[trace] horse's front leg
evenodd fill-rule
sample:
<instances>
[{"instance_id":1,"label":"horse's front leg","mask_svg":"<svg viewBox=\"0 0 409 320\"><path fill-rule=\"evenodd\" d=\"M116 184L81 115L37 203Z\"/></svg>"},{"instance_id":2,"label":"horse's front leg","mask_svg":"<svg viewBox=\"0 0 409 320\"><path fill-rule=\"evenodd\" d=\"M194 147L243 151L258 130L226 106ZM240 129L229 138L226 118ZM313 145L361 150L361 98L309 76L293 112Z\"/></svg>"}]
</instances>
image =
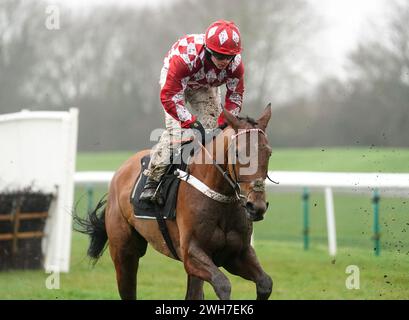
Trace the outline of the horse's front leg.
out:
<instances>
[{"instance_id":1,"label":"horse's front leg","mask_svg":"<svg viewBox=\"0 0 409 320\"><path fill-rule=\"evenodd\" d=\"M203 300L204 298L203 285L203 280L193 276L189 275L188 274L187 286L187 290L185 299L188 300Z\"/></svg>"},{"instance_id":2,"label":"horse's front leg","mask_svg":"<svg viewBox=\"0 0 409 320\"><path fill-rule=\"evenodd\" d=\"M228 271L233 274L240 276L245 279L255 282L256 286L257 294L257 300L267 300L271 294L272 290L273 283L271 277L265 273L260 264L253 248L250 245L249 248L243 252L242 252L234 258L229 260L223 267Z\"/></svg>"},{"instance_id":3,"label":"horse's front leg","mask_svg":"<svg viewBox=\"0 0 409 320\"><path fill-rule=\"evenodd\" d=\"M222 300L226 300L230 299L231 289L231 285L229 280L217 267L206 253L198 246L192 241L183 251L184 258L183 260L185 269L189 276L196 277L210 283L214 289L218 298Z\"/></svg>"}]
</instances>

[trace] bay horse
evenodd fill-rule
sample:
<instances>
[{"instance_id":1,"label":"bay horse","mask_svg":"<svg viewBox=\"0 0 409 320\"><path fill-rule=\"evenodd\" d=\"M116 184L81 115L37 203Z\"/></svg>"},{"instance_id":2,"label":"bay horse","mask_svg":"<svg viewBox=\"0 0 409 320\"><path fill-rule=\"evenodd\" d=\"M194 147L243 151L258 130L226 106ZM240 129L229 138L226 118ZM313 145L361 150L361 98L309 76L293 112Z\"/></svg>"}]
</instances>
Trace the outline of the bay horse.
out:
<instances>
[{"instance_id":1,"label":"bay horse","mask_svg":"<svg viewBox=\"0 0 409 320\"><path fill-rule=\"evenodd\" d=\"M268 299L272 291L272 279L263 270L251 245L253 222L262 220L268 206L266 202L264 183L267 176L268 162L271 152L265 131L271 116L271 103L256 122L250 118L237 118L224 109L228 126L194 156L192 160L215 156L213 147L223 148L224 163L218 166L214 163L195 161L189 165L189 173L201 181L217 193L230 197L238 196L241 200L228 203L218 202L208 197L184 181L180 181L176 209L176 219L166 221L170 237L187 274L187 284L186 299L203 299L203 281L210 283L219 299L230 299L231 285L229 279L218 269L223 266L228 272L254 282L256 286L257 299ZM141 172L141 158L150 153L149 149L137 153L129 159L117 170L110 183L107 200L101 199L95 210L84 219L75 216L77 230L90 236L88 255L95 263L102 254L108 241L110 254L115 266L117 283L119 294L122 299L136 299L137 275L139 260L146 252L148 243L159 252L171 258L175 258L166 244L155 220L134 217L134 212L130 197L134 184ZM236 158L240 152L248 152L251 147L256 147L257 164L253 174L244 176L239 173L246 166L239 161L234 164L228 153L233 143L236 147ZM258 145L250 146L250 139L242 146L237 143L239 136L245 136L256 133Z\"/></svg>"}]
</instances>

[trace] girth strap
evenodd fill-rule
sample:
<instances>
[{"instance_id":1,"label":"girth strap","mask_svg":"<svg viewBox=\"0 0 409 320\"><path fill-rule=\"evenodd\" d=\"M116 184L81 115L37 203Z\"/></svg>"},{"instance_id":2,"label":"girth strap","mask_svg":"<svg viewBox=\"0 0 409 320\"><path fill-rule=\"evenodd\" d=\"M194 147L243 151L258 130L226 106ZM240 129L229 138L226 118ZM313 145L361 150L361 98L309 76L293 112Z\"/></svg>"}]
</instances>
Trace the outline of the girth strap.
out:
<instances>
[{"instance_id":1,"label":"girth strap","mask_svg":"<svg viewBox=\"0 0 409 320\"><path fill-rule=\"evenodd\" d=\"M178 260L180 260L179 256L177 254L176 250L174 246L167 227L166 222L162 215L159 212L159 210L156 210L156 217L158 224L159 228L166 243L173 256Z\"/></svg>"}]
</instances>

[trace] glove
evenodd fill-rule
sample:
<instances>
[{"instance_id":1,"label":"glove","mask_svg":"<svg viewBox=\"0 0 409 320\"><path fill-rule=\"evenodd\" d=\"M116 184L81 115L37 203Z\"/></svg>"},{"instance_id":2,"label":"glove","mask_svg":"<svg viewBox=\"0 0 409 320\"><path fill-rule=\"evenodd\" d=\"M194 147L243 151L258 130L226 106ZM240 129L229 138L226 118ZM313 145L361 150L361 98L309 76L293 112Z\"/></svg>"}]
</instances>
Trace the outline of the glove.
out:
<instances>
[{"instance_id":1,"label":"glove","mask_svg":"<svg viewBox=\"0 0 409 320\"><path fill-rule=\"evenodd\" d=\"M200 138L202 145L205 145L206 139L206 133L204 128L202 124L197 120L190 125L190 128L194 130L194 133L197 138Z\"/></svg>"}]
</instances>

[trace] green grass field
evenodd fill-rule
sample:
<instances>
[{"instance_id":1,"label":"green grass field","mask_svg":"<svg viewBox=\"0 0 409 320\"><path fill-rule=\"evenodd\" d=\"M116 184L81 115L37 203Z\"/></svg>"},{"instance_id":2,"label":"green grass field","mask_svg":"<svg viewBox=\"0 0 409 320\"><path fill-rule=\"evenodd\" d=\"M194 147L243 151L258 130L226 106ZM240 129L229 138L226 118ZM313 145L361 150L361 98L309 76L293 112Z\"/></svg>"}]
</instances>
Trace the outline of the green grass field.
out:
<instances>
[{"instance_id":1,"label":"green grass field","mask_svg":"<svg viewBox=\"0 0 409 320\"><path fill-rule=\"evenodd\" d=\"M318 171L355 172L409 172L409 149L381 148L354 148L319 148L297 149L274 149L270 161L270 170ZM131 156L134 152L113 152L109 153L79 153L77 161L77 170L116 170L124 160Z\"/></svg>"},{"instance_id":2,"label":"green grass field","mask_svg":"<svg viewBox=\"0 0 409 320\"><path fill-rule=\"evenodd\" d=\"M328 254L326 235L325 204L322 193L312 193L310 201L310 249L303 251L301 194L269 194L270 206L265 220L255 224L255 247L259 258L266 271L273 277L274 289L271 299L409 299L409 206L406 198L381 198L380 206L381 222L381 254L378 258L373 254L372 225L373 218L371 200L368 196L334 194L338 251L336 260L332 261ZM60 274L60 290L46 290L47 273L40 271L10 271L0 273L0 299L118 299L113 265L107 251L95 268L91 268L85 255L89 241L82 235L73 232L70 274ZM393 149L352 148L348 149L295 149L274 151L270 164L270 170L348 171L357 172L409 172L409 150ZM138 289L138 299L184 299L186 277L181 264L159 254L152 249L148 249L147 255L140 262ZM124 153L78 154L77 170L115 170L132 152ZM256 296L254 284L226 273L232 281L232 298L237 299L252 299ZM360 289L352 290L346 288L345 283L348 276L345 269L350 265L358 266L360 273ZM86 190L76 189L77 210L84 213L87 205ZM205 296L209 299L217 298L209 284L205 284ZM98 190L96 198L107 190Z\"/></svg>"}]
</instances>

